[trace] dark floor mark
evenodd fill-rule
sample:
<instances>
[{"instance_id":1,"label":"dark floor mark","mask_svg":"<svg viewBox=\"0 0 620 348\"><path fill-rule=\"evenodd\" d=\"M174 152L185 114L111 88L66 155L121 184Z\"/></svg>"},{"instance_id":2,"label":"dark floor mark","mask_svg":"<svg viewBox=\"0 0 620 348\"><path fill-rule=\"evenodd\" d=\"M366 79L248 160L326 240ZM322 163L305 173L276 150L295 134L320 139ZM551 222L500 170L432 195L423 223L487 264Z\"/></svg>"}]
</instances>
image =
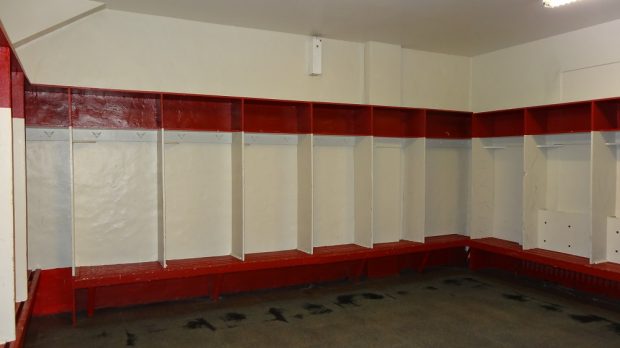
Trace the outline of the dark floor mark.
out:
<instances>
[{"instance_id":1,"label":"dark floor mark","mask_svg":"<svg viewBox=\"0 0 620 348\"><path fill-rule=\"evenodd\" d=\"M433 290L438 290L438 288L434 286L426 286L425 289L429 290L431 290L435 291Z\"/></svg>"},{"instance_id":2,"label":"dark floor mark","mask_svg":"<svg viewBox=\"0 0 620 348\"><path fill-rule=\"evenodd\" d=\"M581 323L588 323L605 321L609 322L610 321L602 317L594 315L569 315L572 319Z\"/></svg>"},{"instance_id":3,"label":"dark floor mark","mask_svg":"<svg viewBox=\"0 0 620 348\"><path fill-rule=\"evenodd\" d=\"M384 296L379 294L371 293L363 293L362 295L364 299L375 300L379 300L384 299Z\"/></svg>"},{"instance_id":4,"label":"dark floor mark","mask_svg":"<svg viewBox=\"0 0 620 348\"><path fill-rule=\"evenodd\" d=\"M507 299L518 302L527 302L528 300L525 296L518 294L507 294L505 293L501 295L506 299Z\"/></svg>"},{"instance_id":5,"label":"dark floor mark","mask_svg":"<svg viewBox=\"0 0 620 348\"><path fill-rule=\"evenodd\" d=\"M126 331L126 346L135 346L136 340L137 342L137 337L135 334L131 333L128 331Z\"/></svg>"},{"instance_id":6,"label":"dark floor mark","mask_svg":"<svg viewBox=\"0 0 620 348\"><path fill-rule=\"evenodd\" d=\"M299 319L303 319L304 315L303 317L303 314L298 314L294 315L294 318Z\"/></svg>"},{"instance_id":7,"label":"dark floor mark","mask_svg":"<svg viewBox=\"0 0 620 348\"><path fill-rule=\"evenodd\" d=\"M212 331L216 331L216 328L210 323L203 318L197 318L186 323L185 327L189 329L196 329L207 328L211 330Z\"/></svg>"},{"instance_id":8,"label":"dark floor mark","mask_svg":"<svg viewBox=\"0 0 620 348\"><path fill-rule=\"evenodd\" d=\"M608 324L607 327L610 330L614 332L618 335L620 335L620 323L612 321L606 318L595 315L570 315L571 318L576 321L585 324L599 322L605 322Z\"/></svg>"},{"instance_id":9,"label":"dark floor mark","mask_svg":"<svg viewBox=\"0 0 620 348\"><path fill-rule=\"evenodd\" d=\"M227 322L239 322L244 320L247 318L245 314L239 313L232 312L228 313L221 319Z\"/></svg>"},{"instance_id":10,"label":"dark floor mark","mask_svg":"<svg viewBox=\"0 0 620 348\"><path fill-rule=\"evenodd\" d=\"M609 329L613 331L618 335L620 335L620 323L613 322L609 324Z\"/></svg>"},{"instance_id":11,"label":"dark floor mark","mask_svg":"<svg viewBox=\"0 0 620 348\"><path fill-rule=\"evenodd\" d=\"M284 315L283 316L283 311L282 309L274 308L273 307L269 309L268 313L274 316L274 319L270 320L273 321L280 321L288 323L288 322Z\"/></svg>"},{"instance_id":12,"label":"dark floor mark","mask_svg":"<svg viewBox=\"0 0 620 348\"><path fill-rule=\"evenodd\" d=\"M458 279L454 279L450 278L451 279L447 279L443 280L443 283L449 285L460 286L462 285L462 281Z\"/></svg>"},{"instance_id":13,"label":"dark floor mark","mask_svg":"<svg viewBox=\"0 0 620 348\"><path fill-rule=\"evenodd\" d=\"M337 297L337 301L336 304L341 307L343 307L347 305L358 306L358 304L354 301L355 295L353 294L347 294L345 295L341 295Z\"/></svg>"},{"instance_id":14,"label":"dark floor mark","mask_svg":"<svg viewBox=\"0 0 620 348\"><path fill-rule=\"evenodd\" d=\"M561 312L562 310L560 306L556 304L541 304L540 307L548 311L555 312Z\"/></svg>"},{"instance_id":15,"label":"dark floor mark","mask_svg":"<svg viewBox=\"0 0 620 348\"><path fill-rule=\"evenodd\" d=\"M307 303L302 307L306 310L312 315L318 315L327 314L332 312L332 310L323 305Z\"/></svg>"},{"instance_id":16,"label":"dark floor mark","mask_svg":"<svg viewBox=\"0 0 620 348\"><path fill-rule=\"evenodd\" d=\"M410 292L406 291L400 290L402 291L397 291L397 294L400 295L408 295L409 293Z\"/></svg>"},{"instance_id":17,"label":"dark floor mark","mask_svg":"<svg viewBox=\"0 0 620 348\"><path fill-rule=\"evenodd\" d=\"M104 338L108 336L107 332L105 331L102 332L94 337L98 338Z\"/></svg>"}]
</instances>

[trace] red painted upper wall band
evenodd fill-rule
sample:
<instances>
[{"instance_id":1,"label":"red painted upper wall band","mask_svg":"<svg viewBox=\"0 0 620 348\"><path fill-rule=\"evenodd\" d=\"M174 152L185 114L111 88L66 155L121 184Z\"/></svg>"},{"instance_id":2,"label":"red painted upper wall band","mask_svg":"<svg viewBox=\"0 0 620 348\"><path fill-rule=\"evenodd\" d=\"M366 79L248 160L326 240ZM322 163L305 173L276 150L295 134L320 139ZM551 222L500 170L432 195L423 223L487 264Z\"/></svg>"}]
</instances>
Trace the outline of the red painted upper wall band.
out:
<instances>
[{"instance_id":1,"label":"red painted upper wall band","mask_svg":"<svg viewBox=\"0 0 620 348\"><path fill-rule=\"evenodd\" d=\"M154 94L125 93L119 92L94 91L83 89L71 89L71 110L72 118L71 123L73 127L80 128L99 128L122 129L157 129L160 125L161 116L160 106L161 96Z\"/></svg>"}]
</instances>

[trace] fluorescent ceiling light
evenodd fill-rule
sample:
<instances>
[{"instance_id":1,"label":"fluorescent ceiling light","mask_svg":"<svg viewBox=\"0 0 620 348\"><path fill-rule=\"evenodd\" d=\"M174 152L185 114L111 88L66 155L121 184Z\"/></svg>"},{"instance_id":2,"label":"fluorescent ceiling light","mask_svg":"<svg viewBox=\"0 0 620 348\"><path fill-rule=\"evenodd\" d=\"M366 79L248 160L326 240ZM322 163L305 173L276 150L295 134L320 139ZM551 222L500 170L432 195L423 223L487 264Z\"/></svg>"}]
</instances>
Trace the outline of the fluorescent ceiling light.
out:
<instances>
[{"instance_id":1,"label":"fluorescent ceiling light","mask_svg":"<svg viewBox=\"0 0 620 348\"><path fill-rule=\"evenodd\" d=\"M543 5L548 8L552 8L561 6L569 4L580 0L543 0Z\"/></svg>"}]
</instances>

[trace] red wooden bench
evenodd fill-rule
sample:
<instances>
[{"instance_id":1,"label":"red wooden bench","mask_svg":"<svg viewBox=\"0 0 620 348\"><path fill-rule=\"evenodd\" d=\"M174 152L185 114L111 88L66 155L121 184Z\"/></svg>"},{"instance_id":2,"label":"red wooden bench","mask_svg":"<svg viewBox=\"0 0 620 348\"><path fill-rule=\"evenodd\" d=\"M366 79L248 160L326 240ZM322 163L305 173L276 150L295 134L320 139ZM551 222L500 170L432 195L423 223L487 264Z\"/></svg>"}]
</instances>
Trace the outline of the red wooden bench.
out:
<instances>
[{"instance_id":1,"label":"red wooden bench","mask_svg":"<svg viewBox=\"0 0 620 348\"><path fill-rule=\"evenodd\" d=\"M484 238L469 240L469 267L474 270L485 268L497 268L507 270L518 274L554 282L575 289L597 294L602 294L614 298L620 298L620 264L610 263L590 264L588 258L540 249L523 250L519 244L494 238Z\"/></svg>"},{"instance_id":2,"label":"red wooden bench","mask_svg":"<svg viewBox=\"0 0 620 348\"><path fill-rule=\"evenodd\" d=\"M251 254L247 254L244 261L231 256L211 257L168 261L168 267L164 268L157 262L87 267L78 267L72 280L73 324L77 319L76 290L87 289L87 312L89 316L93 315L95 308L96 289L102 287L166 280L209 276L212 280L209 294L214 301L218 299L226 274L284 268L352 262L354 266L349 273L350 278L356 279L362 276L367 260L394 256L412 254L422 254L422 260L417 270L422 271L425 267L430 254L436 251L459 248L464 249L468 243L469 237L455 235L427 238L425 243L403 241L392 243L377 244L372 249L350 244L315 248L312 255L296 250Z\"/></svg>"}]
</instances>

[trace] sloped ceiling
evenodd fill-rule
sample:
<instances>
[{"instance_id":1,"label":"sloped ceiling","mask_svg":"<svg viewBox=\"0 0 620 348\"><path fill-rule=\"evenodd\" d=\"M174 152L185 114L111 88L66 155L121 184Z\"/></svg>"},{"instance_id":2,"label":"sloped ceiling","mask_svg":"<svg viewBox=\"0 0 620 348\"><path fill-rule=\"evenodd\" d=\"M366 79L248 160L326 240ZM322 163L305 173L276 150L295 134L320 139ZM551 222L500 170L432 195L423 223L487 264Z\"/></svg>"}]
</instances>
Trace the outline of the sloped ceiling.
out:
<instances>
[{"instance_id":1,"label":"sloped ceiling","mask_svg":"<svg viewBox=\"0 0 620 348\"><path fill-rule=\"evenodd\" d=\"M570 5L554 9L543 8L541 0L284 0L102 0L112 9L238 26L308 35L314 33L330 38L359 42L376 41L402 45L407 48L458 55L472 56L614 20L620 18L620 0L583 0Z\"/></svg>"}]
</instances>

